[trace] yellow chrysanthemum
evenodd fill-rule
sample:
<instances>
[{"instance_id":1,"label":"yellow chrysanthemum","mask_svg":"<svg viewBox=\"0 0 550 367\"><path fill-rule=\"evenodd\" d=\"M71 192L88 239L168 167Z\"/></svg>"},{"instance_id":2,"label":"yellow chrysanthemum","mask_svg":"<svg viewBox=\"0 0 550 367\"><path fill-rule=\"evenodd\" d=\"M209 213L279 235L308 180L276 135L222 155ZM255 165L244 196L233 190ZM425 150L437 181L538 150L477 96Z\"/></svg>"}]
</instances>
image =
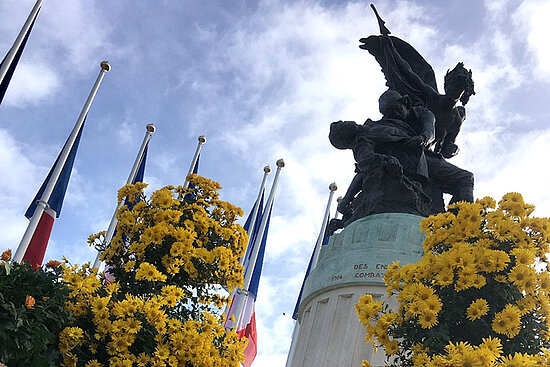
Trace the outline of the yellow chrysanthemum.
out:
<instances>
[{"instance_id":1,"label":"yellow chrysanthemum","mask_svg":"<svg viewBox=\"0 0 550 367\"><path fill-rule=\"evenodd\" d=\"M488 302L484 299L480 298L471 303L467 310L467 318L472 321L476 320L487 314L489 310Z\"/></svg>"},{"instance_id":2,"label":"yellow chrysanthemum","mask_svg":"<svg viewBox=\"0 0 550 367\"><path fill-rule=\"evenodd\" d=\"M498 333L506 335L511 338L515 337L519 333L520 329L520 310L515 306L509 304L500 312L495 315L492 325L493 330Z\"/></svg>"},{"instance_id":3,"label":"yellow chrysanthemum","mask_svg":"<svg viewBox=\"0 0 550 367\"><path fill-rule=\"evenodd\" d=\"M135 276L136 280L160 281L166 281L166 275L162 274L155 266L146 262L140 264Z\"/></svg>"},{"instance_id":4,"label":"yellow chrysanthemum","mask_svg":"<svg viewBox=\"0 0 550 367\"><path fill-rule=\"evenodd\" d=\"M437 324L438 322L437 318L437 314L432 312L425 312L421 314L420 314L418 318L418 321L421 327L427 329L431 328Z\"/></svg>"},{"instance_id":5,"label":"yellow chrysanthemum","mask_svg":"<svg viewBox=\"0 0 550 367\"><path fill-rule=\"evenodd\" d=\"M493 337L482 338L482 342L481 346L489 350L494 354L499 356L502 351L502 346L501 341L499 338Z\"/></svg>"}]
</instances>

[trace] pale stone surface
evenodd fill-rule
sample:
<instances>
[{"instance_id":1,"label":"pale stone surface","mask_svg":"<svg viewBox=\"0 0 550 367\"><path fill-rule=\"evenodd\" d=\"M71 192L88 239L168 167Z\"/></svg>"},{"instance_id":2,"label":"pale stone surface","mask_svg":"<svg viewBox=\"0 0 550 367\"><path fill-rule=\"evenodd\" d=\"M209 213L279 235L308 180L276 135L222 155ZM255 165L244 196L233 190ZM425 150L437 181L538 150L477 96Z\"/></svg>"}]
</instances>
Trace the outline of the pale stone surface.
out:
<instances>
[{"instance_id":1,"label":"pale stone surface","mask_svg":"<svg viewBox=\"0 0 550 367\"><path fill-rule=\"evenodd\" d=\"M424 237L419 228L420 216L398 213L372 215L358 220L339 233L332 236L328 244L322 247L317 266L310 274L306 282L298 316L299 328L293 342L293 350L287 363L287 367L345 367L360 366L363 359L369 360L375 366L384 366L385 355L381 349L375 354L371 345L364 342L365 332L355 313L354 306L362 295L368 293L394 307L398 304L393 298L388 301L382 277L388 265L398 260L403 264L418 261L422 254L422 242Z\"/></svg>"}]
</instances>

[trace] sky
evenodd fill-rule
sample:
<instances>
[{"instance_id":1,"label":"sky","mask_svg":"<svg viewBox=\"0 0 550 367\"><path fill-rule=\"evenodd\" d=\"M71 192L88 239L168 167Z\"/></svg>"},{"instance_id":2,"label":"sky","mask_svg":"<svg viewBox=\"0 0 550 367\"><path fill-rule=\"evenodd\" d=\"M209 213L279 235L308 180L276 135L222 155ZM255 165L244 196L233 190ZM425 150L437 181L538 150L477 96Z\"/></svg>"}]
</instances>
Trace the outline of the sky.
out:
<instances>
[{"instance_id":1,"label":"sky","mask_svg":"<svg viewBox=\"0 0 550 367\"><path fill-rule=\"evenodd\" d=\"M183 183L200 135L208 137L201 154L199 173L222 184L221 198L250 211L267 164L275 171L277 158L285 159L276 196L256 308L258 327L258 355L253 366L284 367L293 327L292 312L315 240L319 232L331 182L338 183L337 197L343 195L353 176L354 164L351 152L334 149L327 140L331 121L379 119L377 99L385 89L383 76L373 56L358 48L360 38L380 33L368 1L278 0L149 1L45 0L43 6L0 110L0 252L7 248L15 250L29 221L22 216L44 179L78 117L104 59L110 62L113 70L106 75L88 115L60 219L55 222L45 260L66 258L78 264L94 260L96 251L86 245L87 235L106 229L116 204L116 190L125 183L148 123L158 127L150 143L145 179L151 190ZM475 173L475 197L501 197L505 192L521 192L527 202L537 205L536 216L550 216L549 170L547 161L550 151L550 46L547 40L550 29L550 0L426 1L379 1L375 3L392 34L411 43L433 67L441 90L445 71L461 61L472 70L476 93L467 105L467 117L457 142L462 150L450 162ZM7 53L34 4L34 0L0 0L0 57Z\"/></svg>"}]
</instances>

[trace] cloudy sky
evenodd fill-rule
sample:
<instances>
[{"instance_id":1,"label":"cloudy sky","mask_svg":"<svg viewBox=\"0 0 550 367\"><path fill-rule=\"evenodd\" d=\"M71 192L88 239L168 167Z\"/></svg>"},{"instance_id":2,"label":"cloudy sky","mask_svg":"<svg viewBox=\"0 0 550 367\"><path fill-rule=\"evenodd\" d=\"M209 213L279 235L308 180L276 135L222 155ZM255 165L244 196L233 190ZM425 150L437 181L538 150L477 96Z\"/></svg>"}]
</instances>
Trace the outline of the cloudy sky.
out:
<instances>
[{"instance_id":1,"label":"cloudy sky","mask_svg":"<svg viewBox=\"0 0 550 367\"><path fill-rule=\"evenodd\" d=\"M287 164L282 173L275 204L257 306L259 352L255 366L284 366L293 326L290 316L321 221L331 181L340 184L336 194L342 196L353 175L354 164L351 152L334 150L327 140L329 123L340 119L360 121L378 118L377 97L385 90L382 72L370 54L358 48L359 38L378 33L378 26L367 1L279 0L146 1L124 0L115 1L46 0L0 110L0 250L16 248L28 222L23 215L73 126L98 73L100 60L109 60L112 65L90 110L61 216L55 223L45 260L66 256L76 264L94 260L95 252L84 244L88 235L106 228L115 205L115 191L125 182L148 122L158 126L150 144L146 180L152 189L183 182L200 134L208 138L201 157L199 173L222 183L222 198L250 211L266 164L275 168L275 161L283 157ZM441 90L444 72L460 61L473 70L476 92L468 105L468 116L458 141L461 151L451 162L476 174L476 197L490 195L497 198L509 191L522 192L527 201L537 205L538 216L550 216L549 164L550 142L550 47L547 40L550 29L550 1L535 0L437 1L376 1L376 5L392 34L410 42L433 65ZM0 0L0 57L7 53L35 0Z\"/></svg>"}]
</instances>

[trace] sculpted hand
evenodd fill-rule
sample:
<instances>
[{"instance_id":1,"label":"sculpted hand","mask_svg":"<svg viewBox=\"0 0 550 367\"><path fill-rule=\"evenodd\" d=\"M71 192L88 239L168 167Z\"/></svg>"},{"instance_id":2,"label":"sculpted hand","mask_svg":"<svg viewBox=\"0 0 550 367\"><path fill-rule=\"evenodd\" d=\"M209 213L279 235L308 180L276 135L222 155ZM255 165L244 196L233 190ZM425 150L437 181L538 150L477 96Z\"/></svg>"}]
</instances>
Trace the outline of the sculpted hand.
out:
<instances>
[{"instance_id":1,"label":"sculpted hand","mask_svg":"<svg viewBox=\"0 0 550 367\"><path fill-rule=\"evenodd\" d=\"M445 158L451 158L457 154L459 150L458 146L456 144L446 142L448 143L444 143L442 148L441 151L441 155Z\"/></svg>"}]
</instances>

